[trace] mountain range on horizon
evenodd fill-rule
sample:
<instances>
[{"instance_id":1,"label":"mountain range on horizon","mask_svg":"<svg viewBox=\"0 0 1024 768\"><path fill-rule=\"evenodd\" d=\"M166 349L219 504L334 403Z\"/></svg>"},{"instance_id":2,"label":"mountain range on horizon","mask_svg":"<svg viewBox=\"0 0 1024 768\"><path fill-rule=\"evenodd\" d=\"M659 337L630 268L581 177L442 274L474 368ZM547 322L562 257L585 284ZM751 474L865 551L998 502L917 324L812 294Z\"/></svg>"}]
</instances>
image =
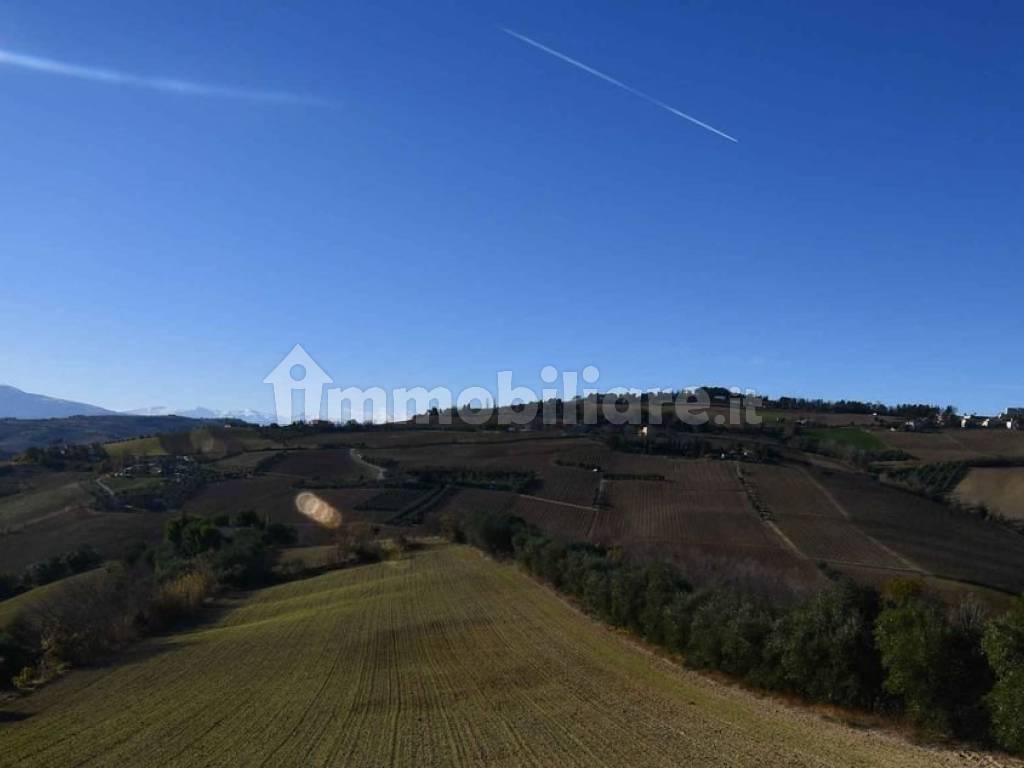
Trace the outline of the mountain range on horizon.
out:
<instances>
[{"instance_id":1,"label":"mountain range on horizon","mask_svg":"<svg viewBox=\"0 0 1024 768\"><path fill-rule=\"evenodd\" d=\"M200 406L187 409L176 409L165 406L154 406L119 412L86 403L62 399L24 391L14 386L0 384L0 418L33 419L64 418L75 416L178 416L194 419L236 419L262 425L273 423L276 419L273 415L250 409L216 410Z\"/></svg>"}]
</instances>

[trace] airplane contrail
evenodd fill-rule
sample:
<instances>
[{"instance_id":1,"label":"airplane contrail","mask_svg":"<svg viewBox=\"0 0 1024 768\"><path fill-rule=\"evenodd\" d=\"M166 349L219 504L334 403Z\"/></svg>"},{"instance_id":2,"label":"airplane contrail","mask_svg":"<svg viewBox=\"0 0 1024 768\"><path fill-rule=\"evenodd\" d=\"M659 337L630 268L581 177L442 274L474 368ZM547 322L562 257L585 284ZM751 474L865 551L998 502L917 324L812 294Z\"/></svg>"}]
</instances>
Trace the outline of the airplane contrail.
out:
<instances>
[{"instance_id":1,"label":"airplane contrail","mask_svg":"<svg viewBox=\"0 0 1024 768\"><path fill-rule=\"evenodd\" d=\"M183 80L138 75L111 69L80 65L12 51L0 48L0 64L38 72L116 85L128 86L186 95L225 98L270 103L292 104L312 106L331 106L330 102L317 98L286 92L237 88Z\"/></svg>"},{"instance_id":2,"label":"airplane contrail","mask_svg":"<svg viewBox=\"0 0 1024 768\"><path fill-rule=\"evenodd\" d=\"M562 53L508 28L502 28L503 31L525 43L545 52L582 70L668 111L673 114L733 142L738 143L738 139L639 90Z\"/></svg>"}]
</instances>

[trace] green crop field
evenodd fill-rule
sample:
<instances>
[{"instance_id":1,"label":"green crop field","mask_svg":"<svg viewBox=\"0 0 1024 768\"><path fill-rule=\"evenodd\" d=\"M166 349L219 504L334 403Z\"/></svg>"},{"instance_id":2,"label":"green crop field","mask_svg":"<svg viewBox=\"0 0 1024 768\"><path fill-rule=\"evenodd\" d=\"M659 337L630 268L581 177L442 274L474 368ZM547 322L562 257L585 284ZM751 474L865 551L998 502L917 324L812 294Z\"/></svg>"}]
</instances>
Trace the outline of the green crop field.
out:
<instances>
[{"instance_id":1,"label":"green crop field","mask_svg":"<svg viewBox=\"0 0 1024 768\"><path fill-rule=\"evenodd\" d=\"M265 590L235 603L212 626L145 642L115 667L76 672L27 698L0 706L0 765L21 768L66 765L115 766L625 766L890 766L902 768L965 765L973 757L962 752L913 746L889 734L855 729L686 671L643 650L584 617L511 566L496 564L468 548L440 547L397 561L342 571Z\"/></svg>"},{"instance_id":2,"label":"green crop field","mask_svg":"<svg viewBox=\"0 0 1024 768\"><path fill-rule=\"evenodd\" d=\"M857 427L833 427L827 428L808 430L806 434L824 442L830 442L848 446L866 451L878 451L885 450L886 446L874 433Z\"/></svg>"}]
</instances>

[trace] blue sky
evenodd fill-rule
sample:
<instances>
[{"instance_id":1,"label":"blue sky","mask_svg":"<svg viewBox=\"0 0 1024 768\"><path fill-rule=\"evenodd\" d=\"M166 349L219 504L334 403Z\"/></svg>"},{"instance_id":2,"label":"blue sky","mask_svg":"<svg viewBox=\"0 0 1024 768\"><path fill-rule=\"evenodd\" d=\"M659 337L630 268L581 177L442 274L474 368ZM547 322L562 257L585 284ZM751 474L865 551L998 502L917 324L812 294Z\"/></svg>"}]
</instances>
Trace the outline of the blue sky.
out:
<instances>
[{"instance_id":1,"label":"blue sky","mask_svg":"<svg viewBox=\"0 0 1024 768\"><path fill-rule=\"evenodd\" d=\"M0 383L120 409L148 405L271 408L265 374L298 341L344 386L494 386L495 371L512 369L518 382L538 386L541 366L600 368L602 386L661 387L716 383L779 393L947 403L983 411L1024 403L1022 280L1024 161L1024 5L1009 3L876 4L657 2L166 3L9 1L0 3L0 50L148 76L323 99L329 106L181 94L0 66ZM735 136L730 142L501 32L511 28Z\"/></svg>"}]
</instances>

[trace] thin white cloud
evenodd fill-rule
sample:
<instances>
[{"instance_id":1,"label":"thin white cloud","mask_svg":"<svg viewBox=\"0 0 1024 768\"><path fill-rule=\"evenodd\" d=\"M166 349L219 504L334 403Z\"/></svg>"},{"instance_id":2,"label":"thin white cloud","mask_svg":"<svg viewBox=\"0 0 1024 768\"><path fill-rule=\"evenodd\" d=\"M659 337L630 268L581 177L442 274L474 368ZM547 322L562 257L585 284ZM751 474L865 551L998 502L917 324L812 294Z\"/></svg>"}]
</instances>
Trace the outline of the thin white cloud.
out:
<instances>
[{"instance_id":1,"label":"thin white cloud","mask_svg":"<svg viewBox=\"0 0 1024 768\"><path fill-rule=\"evenodd\" d=\"M506 28L501 28L504 32L523 42L549 54L632 94L673 114L733 142L738 143L738 139L645 93L560 52L542 44L526 36Z\"/></svg>"},{"instance_id":2,"label":"thin white cloud","mask_svg":"<svg viewBox=\"0 0 1024 768\"><path fill-rule=\"evenodd\" d=\"M318 106L331 106L330 102L318 98L280 91L244 89L169 78L142 76L117 70L76 64L12 51L0 48L0 64L43 73L115 85L143 88L177 94L243 100L256 102Z\"/></svg>"}]
</instances>

